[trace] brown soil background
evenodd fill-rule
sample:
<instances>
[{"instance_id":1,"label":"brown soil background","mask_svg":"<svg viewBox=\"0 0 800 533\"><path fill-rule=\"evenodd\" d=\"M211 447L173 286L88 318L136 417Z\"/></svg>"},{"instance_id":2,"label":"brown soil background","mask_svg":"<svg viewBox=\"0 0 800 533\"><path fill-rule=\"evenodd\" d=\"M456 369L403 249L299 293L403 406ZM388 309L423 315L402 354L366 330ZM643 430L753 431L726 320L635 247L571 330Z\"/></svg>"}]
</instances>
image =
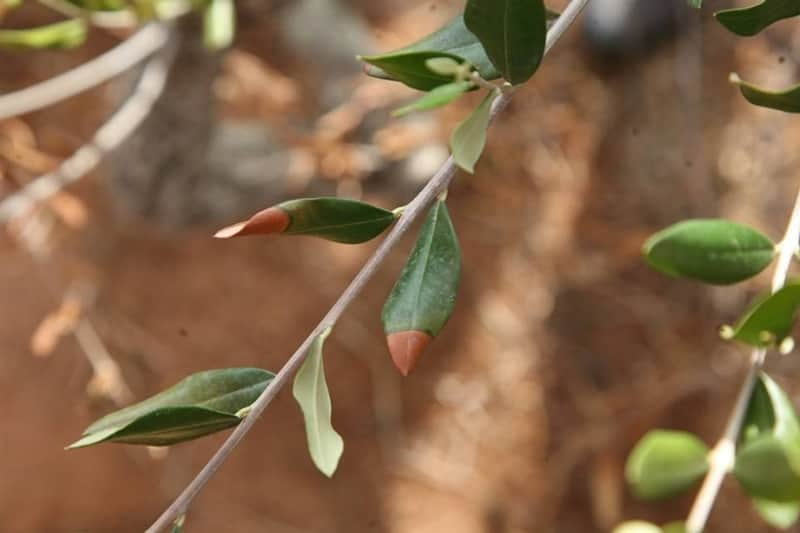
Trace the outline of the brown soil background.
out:
<instances>
[{"instance_id":1,"label":"brown soil background","mask_svg":"<svg viewBox=\"0 0 800 533\"><path fill-rule=\"evenodd\" d=\"M638 249L652 231L689 216L725 216L756 225L778 239L796 188L797 120L747 106L726 81L729 71L779 87L796 75L791 23L747 41L731 37L705 15L702 26L644 57L598 68L575 30L555 51L532 84L521 91L493 131L476 176L460 175L448 200L464 249L464 274L456 315L411 376L403 380L390 365L378 313L411 244L408 237L338 326L327 344L326 361L336 426L345 438L345 454L332 481L316 472L307 456L302 420L289 391L283 391L253 431L191 507L186 532L355 533L433 533L600 532L629 517L665 521L683 518L692 497L654 504L637 503L626 492L622 471L627 452L649 427L691 429L711 443L721 430L747 358L745 349L726 345L715 335L719 324L731 322L767 279L716 290L662 277L645 267ZM85 393L93 372L73 338L66 335L48 357L33 357L30 337L72 282L89 280L99 292L89 315L137 399L152 394L193 371L229 366L279 368L375 247L345 247L306 239L214 241L211 226L171 232L116 212L99 171L69 190L87 209L89 221L77 229L59 227L48 236L46 260L35 260L11 231L0 238L0 379L5 416L0 438L0 532L133 532L143 530L194 475L225 437L221 435L173 447L165 457L154 458L144 449L111 444L67 453L61 449L113 404ZM97 91L24 118L46 153L64 157L91 135L108 109L107 98ZM433 26L460 3L374 1L361 3L377 39L387 47ZM2 53L0 76L4 90L18 88L76 64L114 42L100 33L78 52ZM735 483L729 482L719 498L708 532L766 532ZM291 77L298 61L269 43L269 22L240 45ZM408 201L408 190L366 182L365 198L390 207ZM468 98L437 116L436 136L442 140L473 102ZM791 357L771 362L782 382L790 386L798 368Z\"/></svg>"}]
</instances>

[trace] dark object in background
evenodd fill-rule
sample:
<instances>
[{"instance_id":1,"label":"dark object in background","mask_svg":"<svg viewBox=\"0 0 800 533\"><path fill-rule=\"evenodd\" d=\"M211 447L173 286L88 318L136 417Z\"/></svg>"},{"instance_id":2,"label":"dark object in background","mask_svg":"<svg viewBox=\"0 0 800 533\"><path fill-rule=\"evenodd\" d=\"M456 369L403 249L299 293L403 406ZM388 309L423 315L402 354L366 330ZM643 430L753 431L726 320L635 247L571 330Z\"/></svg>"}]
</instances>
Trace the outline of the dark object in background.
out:
<instances>
[{"instance_id":1,"label":"dark object in background","mask_svg":"<svg viewBox=\"0 0 800 533\"><path fill-rule=\"evenodd\" d=\"M644 55L651 51L662 42L676 35L685 24L681 24L687 17L688 9L686 0L594 0L587 5L584 17L583 30L592 54L607 60L636 57Z\"/></svg>"}]
</instances>

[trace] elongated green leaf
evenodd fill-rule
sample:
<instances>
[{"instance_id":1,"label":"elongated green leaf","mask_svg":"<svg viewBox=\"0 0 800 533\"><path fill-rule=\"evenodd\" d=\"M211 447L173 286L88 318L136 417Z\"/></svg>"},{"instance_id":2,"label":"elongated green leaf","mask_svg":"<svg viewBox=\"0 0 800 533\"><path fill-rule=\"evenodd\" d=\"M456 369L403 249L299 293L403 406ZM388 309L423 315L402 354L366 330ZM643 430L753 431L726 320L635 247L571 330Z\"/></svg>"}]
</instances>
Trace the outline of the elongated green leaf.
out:
<instances>
[{"instance_id":1,"label":"elongated green leaf","mask_svg":"<svg viewBox=\"0 0 800 533\"><path fill-rule=\"evenodd\" d=\"M398 77L392 72L391 65L397 62L402 58L406 65L411 63L415 73L426 67L424 61L420 62L417 53L422 52L440 54L445 57L457 57L459 62L468 61L484 79L490 80L498 78L499 74L488 58L478 38L465 27L463 14L459 14L444 26L435 32L410 45L381 55L360 58L375 67L366 71L369 75L406 82L407 76ZM427 90L452 81L452 76L442 75L438 78L414 83L411 87ZM389 62L390 70L381 68Z\"/></svg>"},{"instance_id":2,"label":"elongated green leaf","mask_svg":"<svg viewBox=\"0 0 800 533\"><path fill-rule=\"evenodd\" d=\"M87 24L83 19L71 19L60 22L25 30L0 30L0 47L23 48L72 48L80 45L85 41L88 29Z\"/></svg>"},{"instance_id":3,"label":"elongated green leaf","mask_svg":"<svg viewBox=\"0 0 800 533\"><path fill-rule=\"evenodd\" d=\"M359 59L378 68L390 78L399 81L412 88L424 91L429 91L439 86L450 83L454 78L450 75L445 75L434 72L428 68L427 63L430 59L448 58L463 64L465 59L447 52L433 51L411 51L399 52L375 56L360 56Z\"/></svg>"},{"instance_id":4,"label":"elongated green leaf","mask_svg":"<svg viewBox=\"0 0 800 533\"><path fill-rule=\"evenodd\" d=\"M767 523L776 528L781 529L787 529L794 525L800 516L800 502L776 502L768 500L755 498L753 502L755 508L759 514Z\"/></svg>"},{"instance_id":5,"label":"elongated green leaf","mask_svg":"<svg viewBox=\"0 0 800 533\"><path fill-rule=\"evenodd\" d=\"M689 433L677 431L654 430L646 434L633 449L626 464L626 478L636 496L643 499L660 499L676 495L689 488L705 474L708 468L708 448L701 440Z\"/></svg>"},{"instance_id":6,"label":"elongated green leaf","mask_svg":"<svg viewBox=\"0 0 800 533\"><path fill-rule=\"evenodd\" d=\"M751 36L758 33L770 25L780 20L800 15L800 4L795 0L764 0L760 3L744 8L723 10L714 14L717 20L730 31L742 36Z\"/></svg>"},{"instance_id":7,"label":"elongated green leaf","mask_svg":"<svg viewBox=\"0 0 800 533\"><path fill-rule=\"evenodd\" d=\"M233 0L210 0L204 11L204 40L206 47L213 51L220 50L228 47L232 44L235 32L236 18L235 8Z\"/></svg>"},{"instance_id":8,"label":"elongated green leaf","mask_svg":"<svg viewBox=\"0 0 800 533\"><path fill-rule=\"evenodd\" d=\"M384 306L382 317L392 357L401 372L405 375L412 369L430 339L437 336L451 315L454 308L461 270L460 246L444 202L439 200L431 209L409 258L397 282L394 286Z\"/></svg>"},{"instance_id":9,"label":"elongated green leaf","mask_svg":"<svg viewBox=\"0 0 800 533\"><path fill-rule=\"evenodd\" d=\"M737 75L733 74L730 78L731 82L739 86L741 93L748 101L754 105L792 113L800 113L800 85L796 85L785 90L775 92L760 88L756 86L743 81Z\"/></svg>"},{"instance_id":10,"label":"elongated green leaf","mask_svg":"<svg viewBox=\"0 0 800 533\"><path fill-rule=\"evenodd\" d=\"M450 144L452 155L458 166L470 173L474 173L474 168L482 153L485 146L491 111L491 106L498 93L494 91L487 95L478 107L464 120L458 125L451 135Z\"/></svg>"},{"instance_id":11,"label":"elongated green leaf","mask_svg":"<svg viewBox=\"0 0 800 533\"><path fill-rule=\"evenodd\" d=\"M263 210L246 221L229 226L220 230L214 236L218 238L229 238L239 236L277 234L314 236L341 243L354 244L365 242L379 235L396 220L397 215L393 212L362 202L338 198L321 197L292 200Z\"/></svg>"},{"instance_id":12,"label":"elongated green leaf","mask_svg":"<svg viewBox=\"0 0 800 533\"><path fill-rule=\"evenodd\" d=\"M762 298L739 322L736 326L729 331L724 331L723 336L727 338L732 338L753 346L764 347L778 345L789 336L793 327L800 303L800 282L794 280L775 293Z\"/></svg>"},{"instance_id":13,"label":"elongated green leaf","mask_svg":"<svg viewBox=\"0 0 800 533\"><path fill-rule=\"evenodd\" d=\"M735 283L749 278L761 272L771 261L775 255L775 245L765 236L750 227L720 219L696 219L680 222L654 235L644 244L643 251L649 264L661 272L671 276L688 278L715 284L726 284Z\"/></svg>"},{"instance_id":14,"label":"elongated green leaf","mask_svg":"<svg viewBox=\"0 0 800 533\"><path fill-rule=\"evenodd\" d=\"M688 0L688 2L689 6L698 9L702 7L702 1L704 0Z\"/></svg>"},{"instance_id":15,"label":"elongated green leaf","mask_svg":"<svg viewBox=\"0 0 800 533\"><path fill-rule=\"evenodd\" d=\"M202 436L237 425L241 418L236 414L254 402L275 375L265 370L250 368L230 368L200 372L189 376L170 388L148 399L103 417L88 427L80 440L72 444L67 448L77 448L108 441L158 446L173 444Z\"/></svg>"},{"instance_id":16,"label":"elongated green leaf","mask_svg":"<svg viewBox=\"0 0 800 533\"><path fill-rule=\"evenodd\" d=\"M402 107L393 112L392 115L397 117L406 115L412 112L431 109L445 105L455 100L469 90L474 85L468 81L461 81L439 86L425 94L424 96L412 103Z\"/></svg>"},{"instance_id":17,"label":"elongated green leaf","mask_svg":"<svg viewBox=\"0 0 800 533\"><path fill-rule=\"evenodd\" d=\"M323 344L330 332L330 328L318 336L310 347L308 356L296 375L293 387L293 394L301 408L304 416L309 452L314 463L321 472L330 477L334 474L343 452L344 444L342 438L333 427L331 422L332 406L325 376L323 360Z\"/></svg>"},{"instance_id":18,"label":"elongated green leaf","mask_svg":"<svg viewBox=\"0 0 800 533\"><path fill-rule=\"evenodd\" d=\"M478 37L492 63L505 79L514 84L524 83L536 72L544 54L547 25L547 16L543 0L468 0L463 17L467 28Z\"/></svg>"},{"instance_id":19,"label":"elongated green leaf","mask_svg":"<svg viewBox=\"0 0 800 533\"><path fill-rule=\"evenodd\" d=\"M172 533L183 533L186 516L185 514L181 514L173 523Z\"/></svg>"}]
</instances>

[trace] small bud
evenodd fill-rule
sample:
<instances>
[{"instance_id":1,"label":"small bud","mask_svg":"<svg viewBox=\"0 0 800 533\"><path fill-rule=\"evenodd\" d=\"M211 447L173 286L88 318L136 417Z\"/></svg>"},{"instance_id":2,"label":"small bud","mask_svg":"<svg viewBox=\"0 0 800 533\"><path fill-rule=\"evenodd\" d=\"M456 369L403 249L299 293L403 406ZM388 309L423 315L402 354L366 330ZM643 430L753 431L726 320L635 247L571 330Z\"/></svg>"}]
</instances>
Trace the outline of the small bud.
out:
<instances>
[{"instance_id":1,"label":"small bud","mask_svg":"<svg viewBox=\"0 0 800 533\"><path fill-rule=\"evenodd\" d=\"M289 216L283 209L276 207L270 207L257 213L247 221L234 224L221 229L215 233L214 237L224 239L241 236L259 234L276 234L284 232L288 227L291 221Z\"/></svg>"},{"instance_id":2,"label":"small bud","mask_svg":"<svg viewBox=\"0 0 800 533\"><path fill-rule=\"evenodd\" d=\"M784 355L791 353L794 349L795 343L792 337L785 337L781 342L779 346L779 352Z\"/></svg>"},{"instance_id":3,"label":"small bud","mask_svg":"<svg viewBox=\"0 0 800 533\"><path fill-rule=\"evenodd\" d=\"M725 340L730 340L734 338L736 333L734 328L729 325L724 325L720 328L719 333L720 337Z\"/></svg>"},{"instance_id":4,"label":"small bud","mask_svg":"<svg viewBox=\"0 0 800 533\"><path fill-rule=\"evenodd\" d=\"M431 336L421 331L412 330L392 333L387 336L387 342L392 359L395 365L403 376L407 376L413 368L432 339Z\"/></svg>"},{"instance_id":5,"label":"small bud","mask_svg":"<svg viewBox=\"0 0 800 533\"><path fill-rule=\"evenodd\" d=\"M759 332L758 337L761 342L765 344L773 344L776 339L774 333L769 331L766 330Z\"/></svg>"},{"instance_id":6,"label":"small bud","mask_svg":"<svg viewBox=\"0 0 800 533\"><path fill-rule=\"evenodd\" d=\"M461 66L459 62L449 57L436 57L425 60L425 64L430 71L443 76L455 76L460 70Z\"/></svg>"}]
</instances>

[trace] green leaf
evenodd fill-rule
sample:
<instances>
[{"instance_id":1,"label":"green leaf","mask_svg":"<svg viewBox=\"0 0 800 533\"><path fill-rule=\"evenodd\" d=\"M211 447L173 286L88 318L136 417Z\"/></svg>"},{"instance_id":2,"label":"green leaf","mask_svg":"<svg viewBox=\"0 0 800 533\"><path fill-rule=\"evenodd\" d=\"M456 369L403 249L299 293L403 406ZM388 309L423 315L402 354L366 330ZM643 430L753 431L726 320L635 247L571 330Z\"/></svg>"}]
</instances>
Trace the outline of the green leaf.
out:
<instances>
[{"instance_id":1,"label":"green leaf","mask_svg":"<svg viewBox=\"0 0 800 533\"><path fill-rule=\"evenodd\" d=\"M439 199L430 210L406 265L391 292L384 306L382 317L386 334L412 330L425 332L432 337L436 337L448 320L455 306L457 292L461 271L460 246L445 203Z\"/></svg>"},{"instance_id":2,"label":"green leaf","mask_svg":"<svg viewBox=\"0 0 800 533\"><path fill-rule=\"evenodd\" d=\"M172 387L148 399L105 416L88 427L84 432L83 437L67 448L77 448L104 442L117 442L156 446L169 445L196 438L237 425L242 419L236 414L253 403L275 376L269 371L253 368L230 368L200 372L190 375Z\"/></svg>"},{"instance_id":3,"label":"green leaf","mask_svg":"<svg viewBox=\"0 0 800 533\"><path fill-rule=\"evenodd\" d=\"M781 440L771 435L764 435L753 440L742 446L737 455L734 469L734 473L737 479L743 487L751 496L785 503L800 500L800 476L797 468L800 463L800 445L798 441Z\"/></svg>"},{"instance_id":4,"label":"green leaf","mask_svg":"<svg viewBox=\"0 0 800 533\"><path fill-rule=\"evenodd\" d=\"M800 3L795 0L764 0L760 3L744 8L723 10L714 14L717 20L730 31L742 36L753 36L772 24L780 20L800 15Z\"/></svg>"},{"instance_id":5,"label":"green leaf","mask_svg":"<svg viewBox=\"0 0 800 533\"><path fill-rule=\"evenodd\" d=\"M730 75L730 81L739 86L741 93L751 104L764 107L792 113L800 113L800 85L796 85L785 90L774 92L763 89L742 80L735 74Z\"/></svg>"},{"instance_id":6,"label":"green leaf","mask_svg":"<svg viewBox=\"0 0 800 533\"><path fill-rule=\"evenodd\" d=\"M708 468L708 448L701 440L689 433L676 431L654 430L646 434L633 449L626 464L626 478L634 494L641 499L660 499L676 495L689 488L705 474Z\"/></svg>"},{"instance_id":7,"label":"green leaf","mask_svg":"<svg viewBox=\"0 0 800 533\"><path fill-rule=\"evenodd\" d=\"M720 219L694 219L678 223L655 234L644 244L643 251L648 262L654 269L671 276L688 278L714 284L730 284L745 280L761 272L775 256L775 245L765 236L750 227Z\"/></svg>"},{"instance_id":8,"label":"green leaf","mask_svg":"<svg viewBox=\"0 0 800 533\"><path fill-rule=\"evenodd\" d=\"M723 331L723 337L732 338L756 347L768 347L781 344L791 333L800 303L800 282L794 280L775 293L764 297L757 303L750 310L730 332Z\"/></svg>"},{"instance_id":9,"label":"green leaf","mask_svg":"<svg viewBox=\"0 0 800 533\"><path fill-rule=\"evenodd\" d=\"M468 0L463 17L467 28L478 37L491 61L504 78L513 84L526 82L536 72L544 54L547 25L547 16L543 0Z\"/></svg>"},{"instance_id":10,"label":"green leaf","mask_svg":"<svg viewBox=\"0 0 800 533\"><path fill-rule=\"evenodd\" d=\"M780 529L787 529L794 525L800 516L800 502L777 502L763 499L755 498L753 502L755 509L764 520L773 527Z\"/></svg>"},{"instance_id":11,"label":"green leaf","mask_svg":"<svg viewBox=\"0 0 800 533\"><path fill-rule=\"evenodd\" d=\"M235 32L236 20L235 6L233 0L210 0L204 11L204 42L207 48L213 51L220 50L228 47L232 44Z\"/></svg>"},{"instance_id":12,"label":"green leaf","mask_svg":"<svg viewBox=\"0 0 800 533\"><path fill-rule=\"evenodd\" d=\"M73 48L80 45L85 41L88 29L87 24L83 19L71 19L60 22L25 30L0 30L0 47L23 48Z\"/></svg>"},{"instance_id":13,"label":"green leaf","mask_svg":"<svg viewBox=\"0 0 800 533\"><path fill-rule=\"evenodd\" d=\"M414 102L398 109L392 113L393 116L400 117L415 111L428 110L445 105L455 100L473 87L472 82L466 81L460 81L439 86L433 89L422 97Z\"/></svg>"},{"instance_id":14,"label":"green leaf","mask_svg":"<svg viewBox=\"0 0 800 533\"><path fill-rule=\"evenodd\" d=\"M413 87L426 91L452 81L452 75L439 75L434 78L427 76L417 80L421 70L428 70L424 61L433 57L448 57L456 59L460 63L469 62L485 80L495 79L500 76L488 58L478 38L465 27L463 14L459 14L444 26L435 32L410 45L381 55L360 57L374 67L365 71L371 76L402 81ZM422 61L419 53L429 54ZM396 65L400 65L402 71L398 73ZM389 69L384 69L381 65L387 65ZM409 69L413 74L408 74Z\"/></svg>"},{"instance_id":15,"label":"green leaf","mask_svg":"<svg viewBox=\"0 0 800 533\"><path fill-rule=\"evenodd\" d=\"M698 9L702 7L702 1L704 0L687 0L690 7L692 7Z\"/></svg>"},{"instance_id":16,"label":"green leaf","mask_svg":"<svg viewBox=\"0 0 800 533\"><path fill-rule=\"evenodd\" d=\"M686 528L684 522L672 522L665 525L662 529L663 533L686 533Z\"/></svg>"},{"instance_id":17,"label":"green leaf","mask_svg":"<svg viewBox=\"0 0 800 533\"><path fill-rule=\"evenodd\" d=\"M485 146L492 104L494 100L498 95L497 91L493 91L488 94L477 108L464 120L459 124L453 132L450 139L450 145L453 157L458 166L470 173L474 173L474 167L481 155Z\"/></svg>"},{"instance_id":18,"label":"green leaf","mask_svg":"<svg viewBox=\"0 0 800 533\"><path fill-rule=\"evenodd\" d=\"M452 59L460 64L464 63L465 59L449 53L436 51L408 51L391 53L377 56L359 56L359 59L376 67L390 79L399 81L412 88L424 91L429 91L439 86L450 83L454 78L450 75L445 75L434 72L428 68L427 62L433 59L446 58ZM367 69L367 73L376 76L376 72Z\"/></svg>"},{"instance_id":19,"label":"green leaf","mask_svg":"<svg viewBox=\"0 0 800 533\"><path fill-rule=\"evenodd\" d=\"M311 346L307 357L302 366L296 374L293 387L293 394L301 408L304 416L309 452L314 463L321 472L330 477L334 474L343 452L344 444L342 438L333 427L331 422L332 406L324 371L323 356L323 344L330 332L330 328L315 339Z\"/></svg>"},{"instance_id":20,"label":"green leaf","mask_svg":"<svg viewBox=\"0 0 800 533\"><path fill-rule=\"evenodd\" d=\"M173 523L172 533L183 533L186 516L185 514L181 514Z\"/></svg>"},{"instance_id":21,"label":"green leaf","mask_svg":"<svg viewBox=\"0 0 800 533\"><path fill-rule=\"evenodd\" d=\"M246 221L229 226L220 230L214 236L218 238L229 238L239 236L277 234L314 236L341 243L354 244L365 242L379 235L395 221L398 214L363 202L340 198L322 197L291 200L263 210Z\"/></svg>"}]
</instances>

